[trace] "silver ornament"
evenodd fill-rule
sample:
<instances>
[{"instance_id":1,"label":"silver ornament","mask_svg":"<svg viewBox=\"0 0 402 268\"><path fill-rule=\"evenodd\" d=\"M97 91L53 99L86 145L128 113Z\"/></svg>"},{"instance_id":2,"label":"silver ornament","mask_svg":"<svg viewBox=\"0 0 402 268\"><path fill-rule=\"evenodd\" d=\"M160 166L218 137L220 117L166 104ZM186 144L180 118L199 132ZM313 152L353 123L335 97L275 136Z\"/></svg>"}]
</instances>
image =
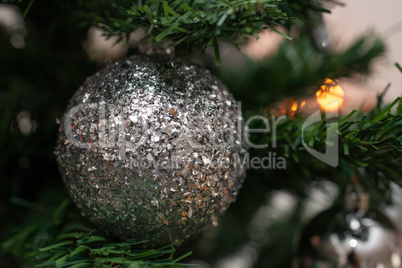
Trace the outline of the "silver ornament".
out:
<instances>
[{"instance_id":1,"label":"silver ornament","mask_svg":"<svg viewBox=\"0 0 402 268\"><path fill-rule=\"evenodd\" d=\"M238 105L224 85L207 70L167 56L150 56L136 55L110 65L88 78L71 99L61 124L56 154L63 180L70 195L83 214L98 227L121 239L149 236L152 244L169 243L189 237L199 232L212 223L216 223L217 217L235 200L245 175L245 167L239 162L245 152L241 140L242 119Z\"/></svg>"},{"instance_id":2,"label":"silver ornament","mask_svg":"<svg viewBox=\"0 0 402 268\"><path fill-rule=\"evenodd\" d=\"M399 186L395 183L391 183L391 199L392 203L393 204L382 207L384 208L384 213L394 222L398 229L400 235L400 239L402 242L402 187Z\"/></svg>"},{"instance_id":3,"label":"silver ornament","mask_svg":"<svg viewBox=\"0 0 402 268\"><path fill-rule=\"evenodd\" d=\"M346 205L346 210L339 212L334 209L321 213L306 226L301 237L293 267L298 268L401 268L400 247L398 239L398 233L390 220L383 214L380 211L368 209L368 197L365 193L360 193L358 199L355 194L347 196Z\"/></svg>"}]
</instances>

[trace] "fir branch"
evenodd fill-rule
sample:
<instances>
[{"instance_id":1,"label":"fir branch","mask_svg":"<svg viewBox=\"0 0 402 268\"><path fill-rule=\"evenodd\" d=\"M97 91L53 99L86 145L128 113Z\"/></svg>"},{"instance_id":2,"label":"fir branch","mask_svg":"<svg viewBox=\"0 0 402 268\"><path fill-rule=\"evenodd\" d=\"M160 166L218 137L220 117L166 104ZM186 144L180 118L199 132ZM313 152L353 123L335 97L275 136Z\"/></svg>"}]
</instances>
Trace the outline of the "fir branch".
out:
<instances>
[{"instance_id":1,"label":"fir branch","mask_svg":"<svg viewBox=\"0 0 402 268\"><path fill-rule=\"evenodd\" d=\"M87 221L79 215L79 211L66 198L57 208L43 207L20 198L13 198L14 203L32 209L31 216L26 224L22 224L15 229L15 235L3 242L0 247L2 251L11 253L19 259L24 261L24 265L28 267L120 267L187 267L195 265L177 263L191 254L191 251L177 258L173 258L175 250L174 244L155 249L145 249L146 238L139 240L115 241L105 232L87 226ZM70 216L66 216L67 212L74 215L74 219Z\"/></svg>"},{"instance_id":2,"label":"fir branch","mask_svg":"<svg viewBox=\"0 0 402 268\"><path fill-rule=\"evenodd\" d=\"M147 35L157 43L167 41L171 42L174 47L183 44L183 48L199 47L202 51L208 46L214 46L217 63L220 61L217 41L224 39L238 48L238 44L247 36L252 36L258 39L260 31L268 28L282 35L288 39L292 39L288 35L277 30L276 26L282 25L288 28L298 19L308 21L307 13L316 13L329 12L328 3L339 4L337 1L331 0L318 1L314 0L305 0L301 1L295 0L288 1L282 0L188 0L184 1L170 0L154 0L136 1L120 0L116 1L96 0L82 2L78 5L83 9L80 13L80 19L84 25L94 25L102 29L107 37L118 35L121 39L128 38L133 31L139 28L147 28Z\"/></svg>"},{"instance_id":3,"label":"fir branch","mask_svg":"<svg viewBox=\"0 0 402 268\"><path fill-rule=\"evenodd\" d=\"M284 9L287 13L289 17L294 17L312 26L313 26L312 22L311 22L309 17L313 14L318 13L330 13L330 8L336 5L340 6L344 5L342 2L334 0L319 0L321 1L313 0L314 1L306 0L288 0L286 6L284 6ZM292 26L287 24L286 26Z\"/></svg>"},{"instance_id":4,"label":"fir branch","mask_svg":"<svg viewBox=\"0 0 402 268\"><path fill-rule=\"evenodd\" d=\"M73 232L61 233L55 243L32 252L41 263L34 267L45 267L43 266L60 267L117 267L121 268L126 267L188 267L197 265L183 264L176 263L191 254L190 252L176 259L172 258L175 251L173 245L157 249L143 249L139 248L144 241L129 240L124 242L118 242L112 241L107 236L94 233L88 234Z\"/></svg>"},{"instance_id":5,"label":"fir branch","mask_svg":"<svg viewBox=\"0 0 402 268\"><path fill-rule=\"evenodd\" d=\"M93 23L102 23L111 35L117 34L121 35L142 27L149 28L149 35L158 36L157 41L164 39L167 35L179 42L186 40L198 39L195 43L206 43L213 37L225 37L239 34L240 36L254 34L261 30L264 25L272 26L290 22L287 13L291 13L294 18L303 17L305 12L312 11L317 13L324 12L331 12L325 7L330 3L339 5L339 2L332 0L319 1L311 0L300 1L296 0L287 1L281 0L219 0L215 1L199 0L176 1L172 0L154 0L138 1L138 3L122 0L112 3L105 0L92 1L91 6L97 5L98 10L91 15L82 17L85 21ZM204 42L199 39L203 38Z\"/></svg>"},{"instance_id":6,"label":"fir branch","mask_svg":"<svg viewBox=\"0 0 402 268\"><path fill-rule=\"evenodd\" d=\"M245 100L243 106L246 111L252 111L255 113L273 103L282 99L287 96L296 97L315 93L323 79L327 77L332 78L348 77L357 74L370 74L370 63L385 52L385 45L383 41L372 34L368 34L358 38L356 41L343 51L317 52L309 38L304 35L297 39L291 42L284 42L279 48L278 52L266 59L260 62L256 62L249 60L243 66L241 70L237 70L228 68L221 70L220 76L223 81L238 100Z\"/></svg>"},{"instance_id":7,"label":"fir branch","mask_svg":"<svg viewBox=\"0 0 402 268\"><path fill-rule=\"evenodd\" d=\"M401 154L402 150L402 105L401 98L397 98L391 105L384 107L380 107L368 114L360 114L355 111L338 121L336 127L332 130L336 130L339 136L339 157L343 164L337 167L338 169L347 168L351 165L357 167L361 167L365 169L367 173L373 174L377 174L381 173L386 176L376 176L376 180L388 184L390 180L402 185L402 158ZM260 136L252 135L252 142L255 144L271 144L273 139L276 139L277 148L272 149L280 155L283 155L290 160L295 162L295 167L300 167L301 170L314 170L317 175L327 174L327 176L331 176L333 168L328 166L316 159L307 152L301 139L303 130L306 144L318 151L324 152L326 147L335 146L327 143L327 121L320 121L314 127L303 129L304 118L300 117L295 119L291 119L280 122L276 126L276 133L275 137L269 136ZM267 154L262 150L253 149L252 153L256 155ZM391 108L397 105L397 114L391 114ZM304 174L308 177L311 174ZM253 126L253 128L258 128L258 126Z\"/></svg>"},{"instance_id":8,"label":"fir branch","mask_svg":"<svg viewBox=\"0 0 402 268\"><path fill-rule=\"evenodd\" d=\"M286 13L282 11L279 5L285 3L281 0L264 0L260 1L252 0L237 0L229 1L225 0L209 1L204 0L180 1L170 1L148 0L142 5L136 5L127 10L127 16L120 19L114 17L100 16L96 17L96 24L105 25L104 29L108 35L125 34L129 33L138 28L148 28L148 36L153 36L156 42L171 40L174 46L180 45L183 41L189 43L203 47L214 44L216 55L220 55L217 45L217 38L225 39L233 41L239 36L252 35L258 38L258 32L267 26L275 26L280 24L282 20L288 19Z\"/></svg>"},{"instance_id":9,"label":"fir branch","mask_svg":"<svg viewBox=\"0 0 402 268\"><path fill-rule=\"evenodd\" d=\"M156 42L171 40L175 46L185 43L190 46L197 46L204 48L208 45L216 44L216 39L224 39L234 43L239 36L251 35L258 38L258 32L267 27L273 27L282 24L284 20L288 20L287 13L282 9L286 2L282 0L220 0L214 1L204 0L170 1L160 0L147 0L141 5L135 4L129 8L122 6L115 7L111 12L101 12L93 12L91 22L105 30L108 36L115 35L126 36L138 28L148 28L148 36L153 37ZM283 34L286 38L291 39L288 35Z\"/></svg>"}]
</instances>

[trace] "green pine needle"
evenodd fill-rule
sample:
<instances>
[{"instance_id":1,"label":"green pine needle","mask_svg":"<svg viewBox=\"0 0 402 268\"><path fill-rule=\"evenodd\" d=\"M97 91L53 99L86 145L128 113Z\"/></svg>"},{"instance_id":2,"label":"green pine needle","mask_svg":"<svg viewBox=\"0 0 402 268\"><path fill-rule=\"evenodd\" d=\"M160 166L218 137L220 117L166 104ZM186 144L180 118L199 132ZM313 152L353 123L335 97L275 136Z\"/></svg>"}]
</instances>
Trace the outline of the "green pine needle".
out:
<instances>
[{"instance_id":1,"label":"green pine needle","mask_svg":"<svg viewBox=\"0 0 402 268\"><path fill-rule=\"evenodd\" d=\"M369 74L371 70L370 65L373 60L383 55L385 51L385 45L383 41L372 34L368 34L360 37L353 43L343 51L339 51L317 52L308 36L304 35L290 42L284 41L279 47L278 51L267 58L259 62L249 60L244 63L240 70L232 68L222 69L219 75L223 81L238 100L243 100L243 108L247 111L251 111L255 113L273 103L281 100L285 97L297 97L311 94L311 91L318 88L324 78L332 78L351 77L357 74L362 75Z\"/></svg>"},{"instance_id":2,"label":"green pine needle","mask_svg":"<svg viewBox=\"0 0 402 268\"><path fill-rule=\"evenodd\" d=\"M400 64L399 63L395 63L395 65L402 74L402 68Z\"/></svg>"},{"instance_id":3,"label":"green pine needle","mask_svg":"<svg viewBox=\"0 0 402 268\"><path fill-rule=\"evenodd\" d=\"M385 184L391 180L402 186L402 158L401 154L402 150L402 99L398 97L390 105L383 107L379 107L368 114L362 114L354 111L338 121L337 125L339 138L339 157L343 164L337 167L340 169L347 168L351 165L364 168L367 174L373 174L377 182L381 181ZM311 128L303 129L303 118L280 121L276 128L276 137L277 147L273 149L278 155L285 156L291 161L295 161L299 163L294 169L306 167L310 169L314 169L317 174L320 174L320 170L324 173L326 177L331 177L331 173L338 174L338 172L333 172L334 168L327 165L316 159L308 153L299 139L304 131L305 141L308 145L321 152L325 151L325 146L335 146L326 141L327 137L327 125L325 121L321 121ZM273 137L270 135L252 135L250 138L253 144L271 144ZM251 152L255 155L266 155L266 151L255 149ZM392 107L397 107L395 114L391 113ZM300 172L297 177L302 177L304 172ZM261 128L264 126L253 126L253 128ZM369 185L375 188L376 185Z\"/></svg>"},{"instance_id":4,"label":"green pine needle","mask_svg":"<svg viewBox=\"0 0 402 268\"><path fill-rule=\"evenodd\" d=\"M224 39L234 43L238 42L238 36L243 37L247 35L258 37L258 32L268 27L277 32L279 31L273 28L289 19L284 9L287 3L283 0L219 0L213 1L205 0L179 1L147 0L141 5L124 6L124 0L119 7L102 0L97 2L101 11L85 14L83 20L88 21L95 25L101 25L108 35L126 35L139 28L148 28L148 36L154 37L155 42L171 41L176 46L184 42L191 46L206 47L207 43L216 44L215 40ZM285 37L291 39L286 34L280 33Z\"/></svg>"},{"instance_id":5,"label":"green pine needle","mask_svg":"<svg viewBox=\"0 0 402 268\"><path fill-rule=\"evenodd\" d=\"M25 18L27 15L34 1L35 0L30 0L30 1L27 7L24 12L23 16L21 17Z\"/></svg>"},{"instance_id":6,"label":"green pine needle","mask_svg":"<svg viewBox=\"0 0 402 268\"><path fill-rule=\"evenodd\" d=\"M14 197L15 203L31 210L30 217L26 224L16 227L14 236L2 243L0 248L2 252L9 252L19 259L23 260L25 264L31 267L87 267L128 267L173 267L188 267L196 265L178 263L191 254L191 251L174 259L174 243L158 249L145 248L143 244L148 241L147 239L119 241L115 241L105 232L86 227L80 224L72 223L72 219L66 216L67 212L75 214L75 218L84 223L85 219L79 216L79 212L68 200L64 200L59 206L53 209L54 213L39 213L43 211L50 211L51 208L43 208L38 205L34 205L23 199Z\"/></svg>"}]
</instances>

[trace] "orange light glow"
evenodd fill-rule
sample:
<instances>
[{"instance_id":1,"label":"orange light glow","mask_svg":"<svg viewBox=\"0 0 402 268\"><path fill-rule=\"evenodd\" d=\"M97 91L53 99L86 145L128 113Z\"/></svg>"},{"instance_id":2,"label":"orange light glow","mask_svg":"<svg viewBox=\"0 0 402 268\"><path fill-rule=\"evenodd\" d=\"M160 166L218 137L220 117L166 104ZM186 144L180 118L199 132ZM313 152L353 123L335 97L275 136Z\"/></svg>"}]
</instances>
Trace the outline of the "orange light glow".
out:
<instances>
[{"instance_id":1,"label":"orange light glow","mask_svg":"<svg viewBox=\"0 0 402 268\"><path fill-rule=\"evenodd\" d=\"M297 111L297 106L298 106L296 102L294 102L291 108L292 111Z\"/></svg>"},{"instance_id":2,"label":"orange light glow","mask_svg":"<svg viewBox=\"0 0 402 268\"><path fill-rule=\"evenodd\" d=\"M285 98L274 109L270 109L271 112L277 116L286 115L290 117L288 118L293 118L296 114L296 113L300 112L303 106L305 106L306 102L307 101L299 101L289 98Z\"/></svg>"},{"instance_id":3,"label":"orange light glow","mask_svg":"<svg viewBox=\"0 0 402 268\"><path fill-rule=\"evenodd\" d=\"M293 118L302 112L302 108L306 105L306 101L304 100L297 100L290 98L286 98L281 101L273 104L269 106L262 111L262 115L269 117L272 115L277 116L288 116L288 118Z\"/></svg>"},{"instance_id":4,"label":"orange light glow","mask_svg":"<svg viewBox=\"0 0 402 268\"><path fill-rule=\"evenodd\" d=\"M306 102L307 101L304 101L300 103L300 107L297 106L299 106L298 102L295 101L294 100L291 108L291 111L295 112L299 110L304 106L305 106Z\"/></svg>"},{"instance_id":5,"label":"orange light glow","mask_svg":"<svg viewBox=\"0 0 402 268\"><path fill-rule=\"evenodd\" d=\"M321 107L321 109L329 111L334 111L338 109L342 104L344 99L344 92L342 88L340 86L337 80L332 80L328 78L326 78L323 85L321 86L320 90L316 92L317 100Z\"/></svg>"}]
</instances>

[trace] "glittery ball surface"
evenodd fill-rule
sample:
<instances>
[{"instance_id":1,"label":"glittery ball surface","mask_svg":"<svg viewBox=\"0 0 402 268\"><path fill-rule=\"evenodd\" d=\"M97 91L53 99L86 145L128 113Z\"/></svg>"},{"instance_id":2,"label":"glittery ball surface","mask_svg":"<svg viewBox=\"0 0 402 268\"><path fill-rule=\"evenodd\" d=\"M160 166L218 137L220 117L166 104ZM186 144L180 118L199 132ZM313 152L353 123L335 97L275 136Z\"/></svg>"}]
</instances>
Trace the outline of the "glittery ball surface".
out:
<instances>
[{"instance_id":1,"label":"glittery ball surface","mask_svg":"<svg viewBox=\"0 0 402 268\"><path fill-rule=\"evenodd\" d=\"M235 200L245 175L245 169L241 162L246 151L242 145L242 120L238 105L224 85L207 70L178 59L164 56L151 56L135 55L110 65L88 78L71 99L61 122L56 154L62 178L71 197L84 215L98 227L121 239L149 237L152 244L165 244L191 237L206 227L217 222L217 218Z\"/></svg>"}]
</instances>

